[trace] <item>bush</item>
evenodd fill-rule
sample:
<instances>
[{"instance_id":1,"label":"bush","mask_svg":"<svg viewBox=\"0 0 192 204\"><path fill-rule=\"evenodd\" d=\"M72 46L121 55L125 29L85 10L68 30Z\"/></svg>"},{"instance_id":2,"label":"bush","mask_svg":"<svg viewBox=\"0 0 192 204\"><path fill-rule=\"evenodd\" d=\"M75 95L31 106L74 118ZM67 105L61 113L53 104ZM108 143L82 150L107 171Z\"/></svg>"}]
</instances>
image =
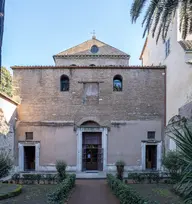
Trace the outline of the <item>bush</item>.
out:
<instances>
[{"instance_id":1,"label":"bush","mask_svg":"<svg viewBox=\"0 0 192 204\"><path fill-rule=\"evenodd\" d=\"M68 197L70 193L70 192L74 186L75 185L75 181L76 177L75 174L71 174L73 175L68 175L65 180L64 180L59 184L58 185L54 192L52 192L47 195L48 203L51 204L60 204L65 202L66 200L67 202Z\"/></svg>"},{"instance_id":2,"label":"bush","mask_svg":"<svg viewBox=\"0 0 192 204\"><path fill-rule=\"evenodd\" d=\"M56 163L56 167L58 174L58 181L61 182L66 178L66 169L67 165L64 161L58 160Z\"/></svg>"},{"instance_id":3,"label":"bush","mask_svg":"<svg viewBox=\"0 0 192 204\"><path fill-rule=\"evenodd\" d=\"M119 197L120 203L125 204L154 204L157 202L151 202L143 198L132 188L128 185L122 182L118 179L113 176L114 175L108 174L107 177L107 182L109 186L115 195L116 195L118 199Z\"/></svg>"},{"instance_id":4,"label":"bush","mask_svg":"<svg viewBox=\"0 0 192 204\"><path fill-rule=\"evenodd\" d=\"M162 178L163 177L160 177L158 170L157 172L153 172L139 173L128 173L128 179L132 179L134 182L135 183L142 183L146 182L150 184L151 183L156 182L154 183L159 183Z\"/></svg>"},{"instance_id":5,"label":"bush","mask_svg":"<svg viewBox=\"0 0 192 204\"><path fill-rule=\"evenodd\" d=\"M170 151L165 155L164 156L162 160L162 164L168 171L171 178L172 182L177 182L181 180L181 167L183 164L183 163L179 154L175 151Z\"/></svg>"},{"instance_id":6,"label":"bush","mask_svg":"<svg viewBox=\"0 0 192 204\"><path fill-rule=\"evenodd\" d=\"M11 160L9 155L6 153L0 152L0 178L5 177L9 174L9 172L12 168L13 164L12 160Z\"/></svg>"},{"instance_id":7,"label":"bush","mask_svg":"<svg viewBox=\"0 0 192 204\"><path fill-rule=\"evenodd\" d=\"M117 171L117 178L122 181L123 180L123 176L124 170L125 162L121 160L117 161L115 165L116 165Z\"/></svg>"}]
</instances>

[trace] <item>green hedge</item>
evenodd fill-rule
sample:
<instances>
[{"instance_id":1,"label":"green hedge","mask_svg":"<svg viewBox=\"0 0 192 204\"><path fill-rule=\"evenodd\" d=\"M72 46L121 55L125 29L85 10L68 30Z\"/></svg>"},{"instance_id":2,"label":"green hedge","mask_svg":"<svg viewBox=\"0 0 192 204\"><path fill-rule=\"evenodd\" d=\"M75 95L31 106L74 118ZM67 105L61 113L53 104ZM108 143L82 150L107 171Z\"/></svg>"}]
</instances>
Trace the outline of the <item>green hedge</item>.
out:
<instances>
[{"instance_id":1,"label":"green hedge","mask_svg":"<svg viewBox=\"0 0 192 204\"><path fill-rule=\"evenodd\" d=\"M157 204L157 202L151 202L143 198L132 188L129 185L124 183L118 179L114 176L110 174L108 174L107 177L107 182L109 186L113 192L119 199L121 204L153 204Z\"/></svg>"},{"instance_id":2,"label":"green hedge","mask_svg":"<svg viewBox=\"0 0 192 204\"><path fill-rule=\"evenodd\" d=\"M70 174L72 175L67 175L66 179L65 179L60 183L59 183L54 192L52 192L47 195L48 201L49 204L60 204L67 200L70 193L70 192L75 185L75 183L76 175L74 174Z\"/></svg>"},{"instance_id":3,"label":"green hedge","mask_svg":"<svg viewBox=\"0 0 192 204\"><path fill-rule=\"evenodd\" d=\"M20 185L15 185L18 187L16 189L10 192L3 194L0 195L0 200L6 199L12 197L19 195L22 191L22 186ZM11 184L5 184L8 185L13 185Z\"/></svg>"}]
</instances>

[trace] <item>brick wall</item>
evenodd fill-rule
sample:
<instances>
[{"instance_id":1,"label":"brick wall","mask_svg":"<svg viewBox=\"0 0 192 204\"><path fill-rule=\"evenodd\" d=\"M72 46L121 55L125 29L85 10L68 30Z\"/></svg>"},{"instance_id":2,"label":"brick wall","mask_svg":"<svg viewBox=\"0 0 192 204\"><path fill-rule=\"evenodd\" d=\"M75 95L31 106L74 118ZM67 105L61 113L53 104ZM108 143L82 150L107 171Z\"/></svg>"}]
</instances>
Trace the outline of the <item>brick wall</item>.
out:
<instances>
[{"instance_id":1,"label":"brick wall","mask_svg":"<svg viewBox=\"0 0 192 204\"><path fill-rule=\"evenodd\" d=\"M47 68L17 68L13 69L15 96L20 96L21 100L21 105L18 106L19 120L31 122L38 121L74 121L77 123L83 119L93 117L103 125L109 125L111 120L143 120L164 119L164 81L163 68L156 69L150 68L113 68L92 68L88 69L80 67L72 68ZM87 105L83 103L83 84L79 82L101 82L99 85L99 99L98 104ZM120 74L123 78L123 92L113 92L113 78L116 74ZM70 80L70 88L69 92L60 92L60 76L63 74L68 75Z\"/></svg>"}]
</instances>

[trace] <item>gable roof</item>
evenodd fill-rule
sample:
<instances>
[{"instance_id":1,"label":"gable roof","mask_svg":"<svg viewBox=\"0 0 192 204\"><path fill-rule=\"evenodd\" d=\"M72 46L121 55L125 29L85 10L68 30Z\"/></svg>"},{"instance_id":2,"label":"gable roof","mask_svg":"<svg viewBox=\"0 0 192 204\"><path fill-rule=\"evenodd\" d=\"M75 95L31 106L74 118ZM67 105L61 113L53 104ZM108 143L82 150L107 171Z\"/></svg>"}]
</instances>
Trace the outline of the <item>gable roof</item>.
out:
<instances>
[{"instance_id":1,"label":"gable roof","mask_svg":"<svg viewBox=\"0 0 192 204\"><path fill-rule=\"evenodd\" d=\"M66 56L70 55L90 55L88 56L94 55L92 56L99 55L115 55L128 56L128 57L130 56L126 53L105 43L101 41L100 41L94 37L92 39L84 42L78 45L61 52L53 56L54 57ZM95 54L91 52L91 47L94 45L96 45L99 49L97 53Z\"/></svg>"}]
</instances>

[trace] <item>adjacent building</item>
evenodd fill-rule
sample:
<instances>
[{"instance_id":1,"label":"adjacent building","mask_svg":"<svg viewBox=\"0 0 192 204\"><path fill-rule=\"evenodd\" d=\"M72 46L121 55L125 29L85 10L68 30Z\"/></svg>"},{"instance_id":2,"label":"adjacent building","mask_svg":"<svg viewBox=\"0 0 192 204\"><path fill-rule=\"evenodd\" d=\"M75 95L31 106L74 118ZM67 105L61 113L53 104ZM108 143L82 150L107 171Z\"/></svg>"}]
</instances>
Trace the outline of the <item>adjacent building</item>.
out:
<instances>
[{"instance_id":1,"label":"adjacent building","mask_svg":"<svg viewBox=\"0 0 192 204\"><path fill-rule=\"evenodd\" d=\"M140 58L143 66L158 66L163 65L167 67L166 70L166 123L168 123L174 116L179 114L179 109L182 108L182 116L184 111L184 106L189 111L189 105L186 105L192 101L192 35L187 36L186 40L182 40L181 34L179 30L179 15L177 14L173 20L173 21L168 32L167 38L164 43L161 38L156 45L156 37L152 38L151 32L149 34L144 45ZM174 149L175 145L171 140L168 145L170 149ZM192 107L190 109L192 112Z\"/></svg>"},{"instance_id":2,"label":"adjacent building","mask_svg":"<svg viewBox=\"0 0 192 204\"><path fill-rule=\"evenodd\" d=\"M10 155L14 160L15 158L15 154L14 156L15 150L15 134L17 115L17 109L18 103L14 100L5 94L0 92L0 152L3 153L10 154Z\"/></svg>"}]
</instances>

